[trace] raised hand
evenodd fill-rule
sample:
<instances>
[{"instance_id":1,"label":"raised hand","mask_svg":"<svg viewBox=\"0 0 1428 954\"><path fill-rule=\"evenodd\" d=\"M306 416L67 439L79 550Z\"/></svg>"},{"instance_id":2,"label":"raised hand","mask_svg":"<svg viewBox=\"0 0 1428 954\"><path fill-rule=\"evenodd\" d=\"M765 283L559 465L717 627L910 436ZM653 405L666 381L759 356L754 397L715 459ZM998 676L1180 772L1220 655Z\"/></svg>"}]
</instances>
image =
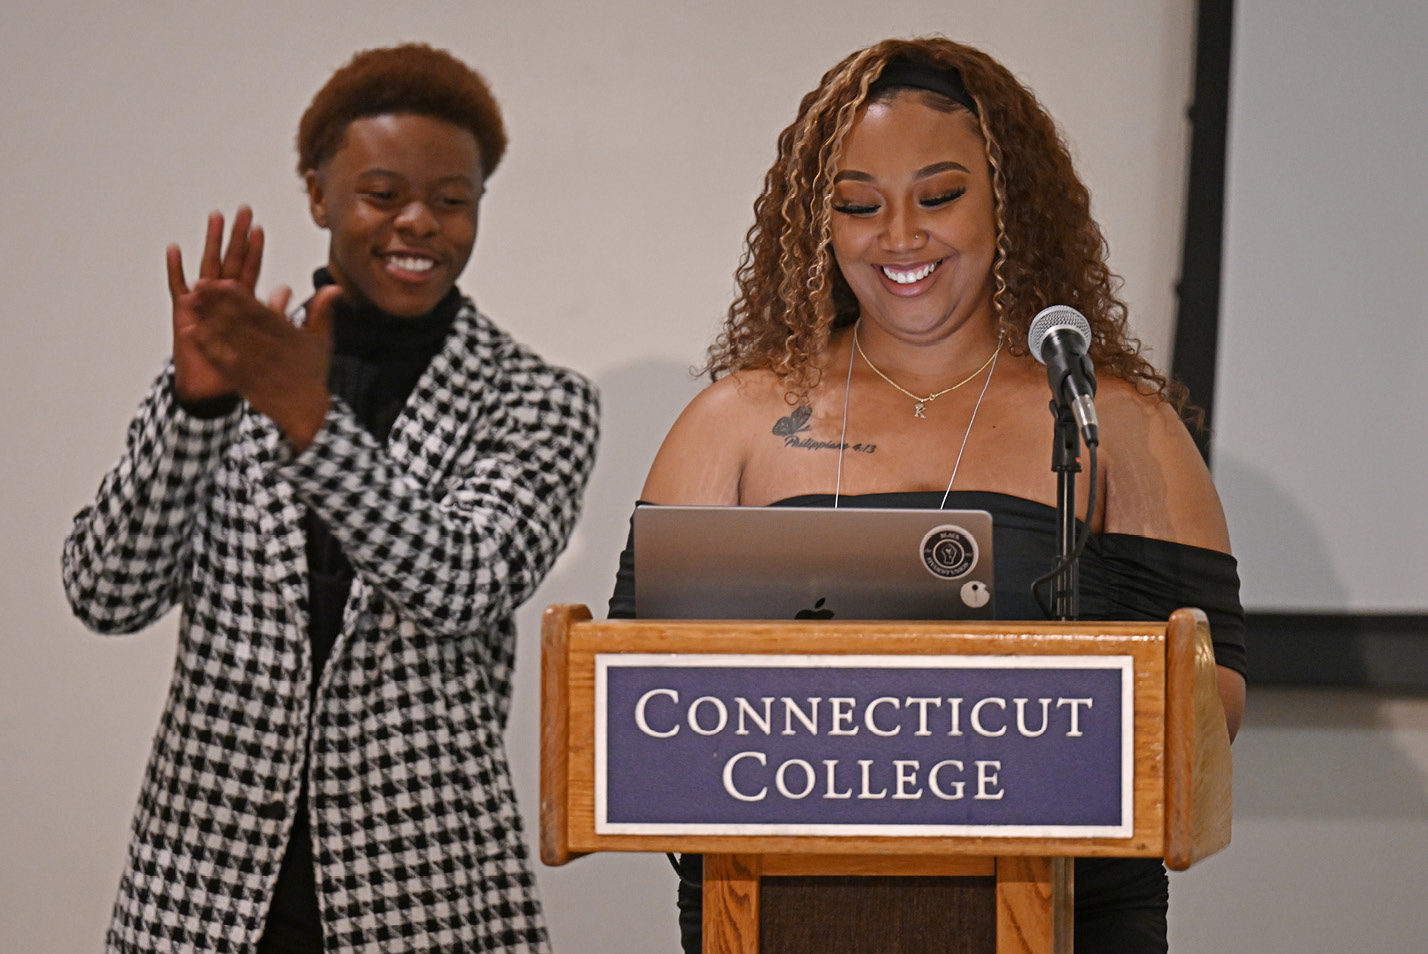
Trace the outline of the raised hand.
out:
<instances>
[{"instance_id":1,"label":"raised hand","mask_svg":"<svg viewBox=\"0 0 1428 954\"><path fill-rule=\"evenodd\" d=\"M167 278L173 306L172 322L175 386L181 401L197 401L236 393L239 389L200 352L191 333L200 320L194 308L194 294L206 284L217 281L231 281L253 294L259 274L264 244L262 228L252 225L252 212L246 205L236 211L226 251L223 247L224 218L220 212L209 214L204 247L197 278L191 288L186 281L180 248L175 244L166 249Z\"/></svg>"},{"instance_id":2,"label":"raised hand","mask_svg":"<svg viewBox=\"0 0 1428 954\"><path fill-rule=\"evenodd\" d=\"M204 364L255 409L273 421L298 452L309 446L323 422L329 404L328 373L330 364L332 307L341 290L336 286L323 287L308 304L304 325L297 327L284 314L291 293L281 288L264 305L240 278L199 282L190 295L190 306L197 320L185 334Z\"/></svg>"}]
</instances>

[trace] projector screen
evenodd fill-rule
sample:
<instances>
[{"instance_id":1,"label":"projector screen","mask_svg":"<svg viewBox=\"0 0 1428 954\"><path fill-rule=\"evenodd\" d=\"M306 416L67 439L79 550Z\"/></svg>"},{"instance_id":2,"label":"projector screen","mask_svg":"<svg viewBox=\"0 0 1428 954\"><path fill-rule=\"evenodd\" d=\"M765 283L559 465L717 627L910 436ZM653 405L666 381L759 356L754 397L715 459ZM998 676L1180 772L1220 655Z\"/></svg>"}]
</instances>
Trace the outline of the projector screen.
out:
<instances>
[{"instance_id":1,"label":"projector screen","mask_svg":"<svg viewBox=\"0 0 1428 954\"><path fill-rule=\"evenodd\" d=\"M1428 5L1421 0L1236 0L1233 36L1221 313L1211 450L1215 476L1229 519L1247 610L1294 613L1428 613L1428 413L1428 321L1421 311L1428 289L1428 62Z\"/></svg>"}]
</instances>

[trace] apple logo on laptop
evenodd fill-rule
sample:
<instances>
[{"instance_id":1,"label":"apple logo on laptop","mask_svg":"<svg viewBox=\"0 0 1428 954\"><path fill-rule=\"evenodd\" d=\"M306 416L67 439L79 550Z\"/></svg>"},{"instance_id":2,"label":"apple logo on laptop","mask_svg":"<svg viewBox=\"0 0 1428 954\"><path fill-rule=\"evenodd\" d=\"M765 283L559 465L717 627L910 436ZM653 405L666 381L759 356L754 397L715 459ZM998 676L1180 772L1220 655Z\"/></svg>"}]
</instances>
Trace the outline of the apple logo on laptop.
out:
<instances>
[{"instance_id":1,"label":"apple logo on laptop","mask_svg":"<svg viewBox=\"0 0 1428 954\"><path fill-rule=\"evenodd\" d=\"M825 620L832 619L835 614L833 610L823 607L827 598L819 598L811 608L802 609L795 614L795 619L804 620Z\"/></svg>"}]
</instances>

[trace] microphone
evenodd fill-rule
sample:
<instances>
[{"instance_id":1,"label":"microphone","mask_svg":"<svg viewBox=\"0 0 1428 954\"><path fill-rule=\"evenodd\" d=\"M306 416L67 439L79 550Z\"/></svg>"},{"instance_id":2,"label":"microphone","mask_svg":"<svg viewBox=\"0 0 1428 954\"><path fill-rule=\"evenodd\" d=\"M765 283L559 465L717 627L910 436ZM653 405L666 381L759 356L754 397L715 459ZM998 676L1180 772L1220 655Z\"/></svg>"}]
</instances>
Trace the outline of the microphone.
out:
<instances>
[{"instance_id":1,"label":"microphone","mask_svg":"<svg viewBox=\"0 0 1428 954\"><path fill-rule=\"evenodd\" d=\"M1048 382L1056 401L1063 406L1069 406L1080 428L1083 440L1088 445L1098 445L1099 429L1093 399L1097 387L1091 362L1087 354L1091 337L1091 328L1087 319L1076 309L1063 305L1054 305L1044 309L1035 316L1027 334L1031 352L1039 362L1046 366Z\"/></svg>"}]
</instances>

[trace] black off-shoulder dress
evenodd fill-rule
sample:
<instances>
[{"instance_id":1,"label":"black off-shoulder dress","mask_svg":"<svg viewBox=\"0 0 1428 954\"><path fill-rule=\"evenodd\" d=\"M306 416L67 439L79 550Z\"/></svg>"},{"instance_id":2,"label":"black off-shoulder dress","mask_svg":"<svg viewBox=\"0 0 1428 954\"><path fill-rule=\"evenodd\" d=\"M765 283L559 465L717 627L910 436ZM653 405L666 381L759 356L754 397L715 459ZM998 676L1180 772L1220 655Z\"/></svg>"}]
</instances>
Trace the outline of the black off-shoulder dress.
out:
<instances>
[{"instance_id":1,"label":"black off-shoulder dress","mask_svg":"<svg viewBox=\"0 0 1428 954\"><path fill-rule=\"evenodd\" d=\"M1176 609L1189 606L1204 610L1210 622L1216 662L1242 674L1248 671L1236 560L1225 553L1148 538L1114 533L1092 535L1079 563L1080 618L1123 621L1164 620ZM1155 859L1077 859L1075 879L1075 948L1079 954L1161 952L1167 949L1168 878L1162 863ZM953 492L946 503L949 509L985 509L993 515L993 543L998 617L1010 620L1045 619L1031 591L1031 582L1052 567L1056 551L1056 509L1021 498L993 492ZM679 860L680 881L678 897L682 944L686 954L700 951L702 857L688 854ZM941 492L901 492L841 497L840 507L936 509L943 503ZM631 618L636 614L633 539L623 552L609 609L610 618ZM774 506L832 506L831 494L790 497Z\"/></svg>"}]
</instances>

